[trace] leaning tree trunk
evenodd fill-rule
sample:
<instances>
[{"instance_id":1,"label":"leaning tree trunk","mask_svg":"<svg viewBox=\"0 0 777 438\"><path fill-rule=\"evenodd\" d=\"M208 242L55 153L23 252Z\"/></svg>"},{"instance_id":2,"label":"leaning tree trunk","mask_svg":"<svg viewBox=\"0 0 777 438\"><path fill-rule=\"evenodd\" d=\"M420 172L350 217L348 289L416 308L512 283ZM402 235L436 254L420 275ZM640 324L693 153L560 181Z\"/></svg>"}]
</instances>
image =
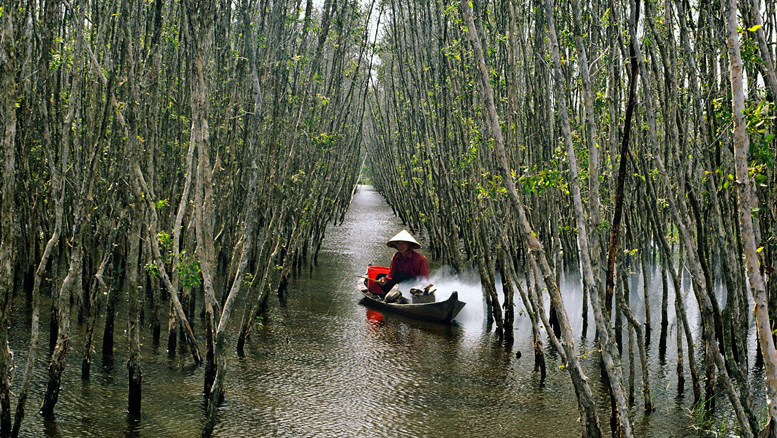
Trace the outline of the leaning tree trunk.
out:
<instances>
[{"instance_id":1,"label":"leaning tree trunk","mask_svg":"<svg viewBox=\"0 0 777 438\"><path fill-rule=\"evenodd\" d=\"M625 183L632 120L635 103L637 82L639 73L635 50L636 32L631 33L632 42L630 46L631 72L628 99L624 124L624 128L621 146L621 152L615 194L615 210L610 232L606 273L605 306L608 314L610 311L614 294L614 267L619 237L623 206L623 195ZM630 17L630 29L635 29L639 20L640 1L636 0L632 5ZM617 414L619 418L623 415L627 415L627 411L622 413L621 402L614 392L611 397L615 397L614 407L618 410ZM631 429L623 429L623 422L621 419L620 424L622 434L630 437ZM616 321L620 316L620 310L616 315ZM646 405L646 409L650 406Z\"/></svg>"},{"instance_id":2,"label":"leaning tree trunk","mask_svg":"<svg viewBox=\"0 0 777 438\"><path fill-rule=\"evenodd\" d=\"M213 384L208 395L207 415L202 435L209 437L214 426L219 403L222 396L227 367L226 350L226 329L232 308L243 283L250 256L253 250L255 235L254 224L257 200L257 189L259 170L255 156L258 130L261 125L262 104L261 93L261 88L256 68L253 41L247 42L254 96L254 113L248 148L251 158L251 176L247 199L243 235L243 242L239 261L230 290L225 301L215 336L215 349L216 369ZM249 23L247 6L245 1L241 12L245 29L250 38L252 34Z\"/></svg>"},{"instance_id":3,"label":"leaning tree trunk","mask_svg":"<svg viewBox=\"0 0 777 438\"><path fill-rule=\"evenodd\" d=\"M729 54L734 130L734 140L736 179L737 192L739 196L739 218L740 230L744 244L744 249L748 278L755 305L754 309L759 343L764 360L768 411L769 418L764 435L777 438L777 353L772 335L767 298L764 280L759 269L759 260L753 226L753 220L751 210L756 204L749 176L747 155L749 150L749 139L746 129L743 83L743 67L740 50L737 20L737 0L728 0L726 18L728 54Z\"/></svg>"},{"instance_id":4,"label":"leaning tree trunk","mask_svg":"<svg viewBox=\"0 0 777 438\"><path fill-rule=\"evenodd\" d=\"M63 224L64 202L66 193L63 175L68 167L69 145L52 141L51 131L53 127L47 121L42 128L43 141L50 173L50 193L54 219L53 228L34 275L31 297L31 306L32 310L31 321L30 344L22 382L18 391L18 396L12 436L17 437L25 414L26 404L36 356L39 335L40 317L40 288L46 270L59 242ZM46 4L46 10L40 12L44 15L42 29L42 50L47 53L41 57L42 71L49 71L48 60L49 53L45 49L51 46L54 30L49 22L54 17L54 3ZM44 118L48 119L50 100L43 96L39 103ZM16 119L3 115L2 119L9 122ZM44 80L44 96L48 95L48 88ZM57 166L54 156L59 156L61 165ZM14 102L15 98L7 97L3 101ZM55 149L61 146L63 149L55 153ZM11 175L6 170L5 175Z\"/></svg>"},{"instance_id":5,"label":"leaning tree trunk","mask_svg":"<svg viewBox=\"0 0 777 438\"><path fill-rule=\"evenodd\" d=\"M0 431L6 435L11 429L11 403L10 390L12 378L8 371L14 368L12 355L8 345L11 303L13 295L14 238L13 225L15 206L15 192L16 170L15 142L17 123L16 111L17 93L17 59L14 30L15 26L14 19L20 12L12 10L14 3L2 2L6 7L5 12L0 18L0 88L2 128L0 142L3 164L2 190L0 194L0 362Z\"/></svg>"},{"instance_id":6,"label":"leaning tree trunk","mask_svg":"<svg viewBox=\"0 0 777 438\"><path fill-rule=\"evenodd\" d=\"M641 323L639 323L631 310L629 303L625 297L629 295L628 280L628 276L625 269L622 265L620 270L621 280L621 286L617 292L617 297L619 310L624 315L636 334L636 340L640 356L642 371L642 389L643 395L644 409L647 413L653 410L652 399L649 382L649 372L643 327ZM633 341L631 337L632 330L629 330L630 342L630 355L633 350Z\"/></svg>"},{"instance_id":7,"label":"leaning tree trunk","mask_svg":"<svg viewBox=\"0 0 777 438\"><path fill-rule=\"evenodd\" d=\"M599 147L596 141L596 129L594 111L594 94L591 82L587 54L583 40L583 30L579 0L571 0L576 49L578 56L578 60L583 88L583 100L585 111L585 122L586 132L585 137L589 161L589 219L586 230L587 235L589 231L595 235L591 242L586 235L586 239L592 244L587 254L581 250L581 257L588 258L594 281L588 288L584 288L582 309L584 334L588 323L588 296L599 293L599 289L601 285L599 263L599 257L601 253L600 241L597 230L601 220L599 192L599 165ZM556 64L557 76L560 69ZM562 106L564 113L567 107ZM564 92L562 87L559 92ZM553 50L558 51L557 47Z\"/></svg>"},{"instance_id":8,"label":"leaning tree trunk","mask_svg":"<svg viewBox=\"0 0 777 438\"><path fill-rule=\"evenodd\" d=\"M131 209L130 228L128 239L128 249L125 268L128 303L128 319L127 323L128 349L127 367L128 371L128 414L138 417L141 413L142 397L142 373L140 349L140 303L141 287L139 279L139 264L142 227L145 222L143 209ZM125 72L129 98L125 129L129 134L126 138L125 148L128 161L136 165L140 160L138 126L140 122L138 90L136 80L136 55L133 39L134 32L131 26L129 0L123 0L121 4L120 23L119 27L123 37L122 46ZM132 183L134 198L130 204L140 203L145 193L140 190L140 185L137 179L133 177L133 164L127 166L127 177Z\"/></svg>"},{"instance_id":9,"label":"leaning tree trunk","mask_svg":"<svg viewBox=\"0 0 777 438\"><path fill-rule=\"evenodd\" d=\"M692 277L694 293L700 306L700 312L703 322L702 326L707 347L708 361L715 364L726 392L740 424L744 436L752 436L753 432L749 423L749 419L741 402L740 397L733 385L726 369L725 362L716 339L714 308L708 287L692 236L688 230L689 219L688 210L683 198L677 196L672 192L673 188L661 154L658 150L655 117L650 96L651 85L648 72L642 59L642 54L636 36L633 36L631 46L635 52L645 94L645 108L648 124L648 143L652 151L659 178L668 192L666 197L670 212L679 233L680 239L685 249ZM631 35L636 35L635 24L631 24Z\"/></svg>"},{"instance_id":10,"label":"leaning tree trunk","mask_svg":"<svg viewBox=\"0 0 777 438\"><path fill-rule=\"evenodd\" d=\"M128 374L128 414L138 417L141 413L142 391L142 373L140 351L140 340L139 336L140 328L139 315L140 311L139 296L141 292L138 277L139 268L138 264L140 241L141 237L142 213L137 211L131 214L131 223L126 264L126 284L128 296L128 319L127 334L129 342L129 347L127 364Z\"/></svg>"},{"instance_id":11,"label":"leaning tree trunk","mask_svg":"<svg viewBox=\"0 0 777 438\"><path fill-rule=\"evenodd\" d=\"M178 315L180 324L184 335L195 363L200 364L202 360L194 335L186 317L185 313L166 270L164 260L160 251L158 239L151 239L151 247L154 258L154 262L165 287L170 293L172 304ZM149 234L156 235L159 221L156 208L137 159L128 164L132 169L134 174L131 183L134 192L138 190L142 193L139 197L144 205L147 215ZM103 72L103 69L87 42L86 47L98 78L105 86L109 83ZM117 111L115 116L126 137L130 134L128 124L121 111ZM119 102L114 94L110 94L108 97L114 109L120 109ZM134 187L136 182L139 187Z\"/></svg>"},{"instance_id":12,"label":"leaning tree trunk","mask_svg":"<svg viewBox=\"0 0 777 438\"><path fill-rule=\"evenodd\" d=\"M110 245L113 244L115 236L112 235L103 257L92 282L89 299L90 301L89 306L90 312L87 318L87 324L85 337L86 339L84 347L84 357L82 361L81 372L81 376L82 380L88 380L90 376L94 337L94 332L98 314L98 297L100 293L107 295L108 288L104 280L103 275L110 259ZM118 225L115 228L120 229Z\"/></svg>"},{"instance_id":13,"label":"leaning tree trunk","mask_svg":"<svg viewBox=\"0 0 777 438\"><path fill-rule=\"evenodd\" d=\"M554 64L555 74L554 88L556 92L563 136L565 141L570 175L569 179L578 233L578 241L580 248L580 257L583 270L584 288L588 290L592 304L602 358L607 374L609 386L617 408L617 416L620 428L624 436L631 436L631 427L628 415L628 406L623 392L622 375L620 364L620 357L610 335L609 326L603 313L591 260L586 220L580 190L576 155L572 138L566 97L563 84L561 83L562 73L559 47L551 1L545 0L545 9L551 46L551 56ZM575 21L579 26L579 5L577 0L573 0L573 9L575 17ZM578 48L582 62L586 62L584 46L579 41Z\"/></svg>"},{"instance_id":14,"label":"leaning tree trunk","mask_svg":"<svg viewBox=\"0 0 777 438\"><path fill-rule=\"evenodd\" d=\"M659 225L660 219L656 206L652 203L647 203L649 207L648 217L652 225L660 247L663 267L664 271L668 270L671 276L675 293L675 310L677 322L678 354L678 387L682 388L681 382L685 380L682 374L682 336L684 333L688 349L688 358L692 379L692 384L695 405L701 400L701 386L695 359L694 348L694 343L685 311L681 282L672 262L672 252L664 236L663 231ZM656 199L657 194L650 179L646 177L646 195ZM679 257L682 267L682 252ZM641 173L645 175L644 164ZM637 160L632 160L638 164Z\"/></svg>"},{"instance_id":15,"label":"leaning tree trunk","mask_svg":"<svg viewBox=\"0 0 777 438\"><path fill-rule=\"evenodd\" d=\"M200 264L204 293L206 341L206 360L204 382L204 394L209 394L216 372L215 347L215 321L218 310L218 303L215 296L214 285L215 250L213 232L213 188L210 157L210 135L208 123L208 87L206 81L205 64L207 60L214 8L213 2L189 0L184 2L186 13L186 25L190 57L190 102L192 117L190 142L196 145L198 153L197 180L195 194L195 230L197 241L195 252Z\"/></svg>"},{"instance_id":16,"label":"leaning tree trunk","mask_svg":"<svg viewBox=\"0 0 777 438\"><path fill-rule=\"evenodd\" d=\"M70 337L70 297L74 287L80 288L83 256L82 222L85 220L84 215L88 214L86 210L85 187L89 182L85 179L80 182L81 190L75 194L76 202L73 224L72 247L70 257L70 264L68 272L59 291L56 302L59 331L54 349L49 363L47 388L40 412L48 416L52 415L57 402L60 389L61 375L65 366L65 357L69 349ZM77 96L80 92L80 86L81 72L76 68L71 89L68 112L64 120L61 141L63 145L69 144L71 127L76 111ZM75 59L82 60L81 49L84 41L83 32L79 30L74 51ZM82 19L81 13L76 16Z\"/></svg>"},{"instance_id":17,"label":"leaning tree trunk","mask_svg":"<svg viewBox=\"0 0 777 438\"><path fill-rule=\"evenodd\" d=\"M69 271L64 280L59 293L57 305L59 318L59 332L55 348L52 354L48 368L48 381L43 403L40 409L41 414L45 416L51 416L58 399L62 373L65 367L65 357L70 347L70 298L76 283L81 281L81 274L83 257L82 252L83 246L81 242L82 238L80 231L80 218L76 217L74 231Z\"/></svg>"},{"instance_id":18,"label":"leaning tree trunk","mask_svg":"<svg viewBox=\"0 0 777 438\"><path fill-rule=\"evenodd\" d=\"M474 52L475 61L480 71L481 95L490 121L499 172L507 188L512 207L516 212L522 228L522 235L533 257L537 259L550 294L552 304L559 316L564 341L563 346L567 354L568 370L577 393L581 419L581 427L586 436L593 437L601 436L601 430L591 389L580 365L575 347L574 338L559 289L540 242L530 226L523 203L519 197L510 171L494 100L493 93L490 83L489 72L485 62L482 48L472 15L472 10L467 0L461 0L460 4Z\"/></svg>"},{"instance_id":19,"label":"leaning tree trunk","mask_svg":"<svg viewBox=\"0 0 777 438\"><path fill-rule=\"evenodd\" d=\"M171 354L175 352L177 344L177 329L180 319L175 302L179 301L178 296L178 292L179 282L177 272L177 265L181 262L180 253L180 247L181 231L183 227L183 221L187 207L190 201L189 196L194 166L194 161L195 143L190 143L187 154L185 181L181 197L177 211L173 229L173 277L171 285L172 290L167 291L170 295L170 310L168 320L168 336L167 351Z\"/></svg>"},{"instance_id":20,"label":"leaning tree trunk","mask_svg":"<svg viewBox=\"0 0 777 438\"><path fill-rule=\"evenodd\" d=\"M773 56L769 49L769 42L765 33L764 24L761 15L760 1L748 0L743 0L743 16L748 28L755 28L756 39L758 44L761 61L755 63L761 71L768 92L771 96L772 101L777 101L777 74L774 61Z\"/></svg>"}]
</instances>

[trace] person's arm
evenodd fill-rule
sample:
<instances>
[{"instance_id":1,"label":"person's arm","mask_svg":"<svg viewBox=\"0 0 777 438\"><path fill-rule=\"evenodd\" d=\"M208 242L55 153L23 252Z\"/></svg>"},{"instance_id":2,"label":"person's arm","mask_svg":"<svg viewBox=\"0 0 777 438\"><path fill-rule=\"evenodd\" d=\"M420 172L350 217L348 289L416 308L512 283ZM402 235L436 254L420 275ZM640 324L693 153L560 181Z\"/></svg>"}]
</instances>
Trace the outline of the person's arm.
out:
<instances>
[{"instance_id":1,"label":"person's arm","mask_svg":"<svg viewBox=\"0 0 777 438\"><path fill-rule=\"evenodd\" d=\"M419 276L428 278L429 276L428 262L425 256L421 255L420 260L421 258L420 265Z\"/></svg>"},{"instance_id":2,"label":"person's arm","mask_svg":"<svg viewBox=\"0 0 777 438\"><path fill-rule=\"evenodd\" d=\"M398 273L398 267L396 261L397 261L397 257L399 253L395 253L392 258L390 264L390 270L388 274L383 278L385 278L387 282L393 281L396 277Z\"/></svg>"},{"instance_id":3,"label":"person's arm","mask_svg":"<svg viewBox=\"0 0 777 438\"><path fill-rule=\"evenodd\" d=\"M396 276L397 272L397 267L395 262L398 253L395 253L391 260L389 273L376 281L379 285L383 286L393 281Z\"/></svg>"}]
</instances>

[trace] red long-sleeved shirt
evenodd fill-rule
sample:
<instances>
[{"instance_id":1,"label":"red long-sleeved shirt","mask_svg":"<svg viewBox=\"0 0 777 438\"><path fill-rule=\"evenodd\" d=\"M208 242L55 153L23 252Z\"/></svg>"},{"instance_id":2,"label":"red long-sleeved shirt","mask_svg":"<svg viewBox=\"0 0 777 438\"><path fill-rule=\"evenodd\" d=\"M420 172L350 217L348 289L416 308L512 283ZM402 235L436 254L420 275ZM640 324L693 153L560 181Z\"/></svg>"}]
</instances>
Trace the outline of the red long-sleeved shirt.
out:
<instances>
[{"instance_id":1,"label":"red long-sleeved shirt","mask_svg":"<svg viewBox=\"0 0 777 438\"><path fill-rule=\"evenodd\" d=\"M429 277L428 264L426 257L410 249L406 258L402 256L400 252L395 253L391 261L389 274L386 275L386 280L392 285L397 282L397 277L402 273L415 277Z\"/></svg>"}]
</instances>

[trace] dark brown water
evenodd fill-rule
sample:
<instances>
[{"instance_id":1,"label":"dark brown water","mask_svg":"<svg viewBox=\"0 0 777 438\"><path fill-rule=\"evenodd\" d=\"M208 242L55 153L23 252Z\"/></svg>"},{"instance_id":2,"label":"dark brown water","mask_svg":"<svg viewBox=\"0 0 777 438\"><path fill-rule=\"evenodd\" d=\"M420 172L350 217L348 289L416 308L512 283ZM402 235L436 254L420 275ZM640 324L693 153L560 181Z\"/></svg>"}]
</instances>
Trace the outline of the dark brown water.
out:
<instances>
[{"instance_id":1,"label":"dark brown water","mask_svg":"<svg viewBox=\"0 0 777 438\"><path fill-rule=\"evenodd\" d=\"M548 352L548 376L543 384L533 366L530 323L524 313L517 316L515 345L506 349L488 329L479 284L440 277L434 279L442 299L455 288L467 305L451 327L421 323L391 314L377 312L360 305L353 275L361 274L368 264L386 264L393 252L383 242L403 228L381 196L368 187L361 187L342 226L330 227L315 269L293 280L285 305L272 296L262 331L253 335L242 359L231 353L225 398L214 437L579 437L580 433L574 391L568 375L552 352ZM45 389L45 362L38 364L22 436L39 437L198 437L203 416L203 368L195 367L187 355L168 356L163 347L152 346L149 329L143 332L143 415L135 420L126 415L126 389L127 385L125 319L117 321L117 348L113 361L105 362L96 354L91 380L82 382L79 371L83 348L83 327L76 327L60 399L54 419L44 419L35 413ZM662 361L657 351L660 310L654 303L653 340L650 349L650 373L655 413L643 415L639 387L632 417L636 437L715 436L712 432L698 431L688 413L693 399L689 387L685 396L677 396L674 312L670 310L671 328L666 356ZM592 329L583 338L579 281L571 278L562 285L580 351L587 354L582 361L599 404L602 424L606 428L609 402L600 383ZM12 347L21 373L29 337L28 312L20 300L12 331ZM732 417L724 395L708 429L725 436L732 436ZM753 376L758 406L764 407L760 375ZM637 292L632 298L635 312L643 312ZM686 298L690 310L696 307L691 293ZM660 281L651 290L660 297ZM430 259L433 274L441 269ZM202 331L201 321L195 321L197 334ZM691 312L690 317L697 325L698 314ZM45 344L38 356L46 356ZM241 313L233 313L233 324ZM41 327L48 327L45 315ZM44 345L48 334L40 335Z\"/></svg>"}]
</instances>

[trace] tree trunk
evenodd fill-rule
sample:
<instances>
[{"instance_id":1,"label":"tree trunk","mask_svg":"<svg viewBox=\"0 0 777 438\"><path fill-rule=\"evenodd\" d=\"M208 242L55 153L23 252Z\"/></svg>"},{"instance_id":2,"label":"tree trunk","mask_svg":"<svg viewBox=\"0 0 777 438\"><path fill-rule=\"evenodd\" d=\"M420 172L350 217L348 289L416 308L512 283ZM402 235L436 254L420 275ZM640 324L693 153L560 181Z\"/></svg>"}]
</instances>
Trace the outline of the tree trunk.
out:
<instances>
[{"instance_id":1,"label":"tree trunk","mask_svg":"<svg viewBox=\"0 0 777 438\"><path fill-rule=\"evenodd\" d=\"M629 330L630 354L633 354L633 348L632 329L636 335L636 341L639 351L642 370L642 386L644 410L650 413L653 409L649 380L649 371L645 341L642 325L636 319L632 312L626 297L630 295L628 284L628 276L625 267L621 266L620 272L621 278L621 286L618 290L617 297L619 309L627 319L631 327Z\"/></svg>"},{"instance_id":2,"label":"tree trunk","mask_svg":"<svg viewBox=\"0 0 777 438\"><path fill-rule=\"evenodd\" d=\"M86 189L89 185L91 175L87 174L79 184L80 189L76 196L75 216L73 220L73 230L69 268L58 294L56 303L58 332L56 344L49 363L47 388L40 412L46 416L52 415L59 396L61 376L65 366L65 356L69 350L70 334L70 298L74 287L80 291L83 256L82 222L87 214L86 207ZM68 145L70 141L69 135L76 111L77 96L80 91L80 73L74 75L69 102L68 112L64 120L61 141L63 145ZM80 63L83 41L83 33L79 32L74 50L75 54ZM76 15L79 19L83 19L79 9Z\"/></svg>"},{"instance_id":3,"label":"tree trunk","mask_svg":"<svg viewBox=\"0 0 777 438\"><path fill-rule=\"evenodd\" d=\"M139 298L142 288L139 283L138 274L139 268L138 263L140 252L141 226L143 222L136 211L132 216L130 232L128 236L129 242L129 249L127 254L126 281L128 296L128 323L127 332L129 347L127 364L128 372L128 411L130 415L137 416L141 415L142 373L140 351L140 326L139 315L140 311Z\"/></svg>"},{"instance_id":4,"label":"tree trunk","mask_svg":"<svg viewBox=\"0 0 777 438\"><path fill-rule=\"evenodd\" d=\"M110 258L110 248L108 246L98 269L94 276L94 280L90 295L90 312L87 318L86 339L84 350L84 357L82 361L81 372L81 376L83 380L88 380L90 375L92 353L94 349L93 344L94 332L98 311L97 303L98 303L97 297L100 292L107 295L108 288L104 281L103 276L106 267Z\"/></svg>"},{"instance_id":5,"label":"tree trunk","mask_svg":"<svg viewBox=\"0 0 777 438\"><path fill-rule=\"evenodd\" d=\"M2 193L0 192L0 363L0 430L5 436L11 429L11 404L10 389L13 377L8 372L15 367L8 343L10 321L9 320L13 296L14 261L15 256L13 225L15 207L16 168L15 141L17 125L16 102L18 97L17 68L17 56L16 37L17 15L23 12L14 10L14 3L3 2L5 12L0 18L0 96L2 100L0 111L2 126L0 149L3 161Z\"/></svg>"},{"instance_id":6,"label":"tree trunk","mask_svg":"<svg viewBox=\"0 0 777 438\"><path fill-rule=\"evenodd\" d=\"M494 140L494 147L497 157L497 165L507 189L511 204L517 215L522 227L523 236L532 256L536 257L551 297L551 302L559 315L564 341L563 347L567 355L568 369L577 393L579 407L581 414L581 428L588 437L601 436L601 431L592 393L578 360L574 345L574 337L566 313L559 289L540 243L530 225L522 202L519 197L512 177L504 148L501 129L496 111L488 70L484 58L480 38L477 34L470 6L468 0L460 0L461 8L474 51L475 61L481 73L480 77L482 88L481 96L486 107Z\"/></svg>"},{"instance_id":7,"label":"tree trunk","mask_svg":"<svg viewBox=\"0 0 777 438\"><path fill-rule=\"evenodd\" d=\"M219 404L223 394L223 386L227 372L226 347L225 333L233 305L241 289L255 238L254 224L257 200L256 198L259 168L254 157L251 162L251 177L248 192L243 233L241 237L243 242L237 269L229 292L226 298L215 335L215 357L217 362L213 385L207 394L208 398L207 416L202 435L208 437L212 433ZM261 88L255 62L255 55L252 37L251 27L249 23L247 3L243 1L241 13L247 37L248 57L250 64L254 96L254 120L252 124L254 128L250 134L248 148L252 157L256 156L257 128L260 124L262 113Z\"/></svg>"},{"instance_id":8,"label":"tree trunk","mask_svg":"<svg viewBox=\"0 0 777 438\"><path fill-rule=\"evenodd\" d=\"M191 135L190 142L196 145L198 153L198 161L194 208L197 244L195 250L200 266L204 292L206 343L206 356L204 394L209 394L216 373L215 342L215 321L219 312L214 288L215 262L216 258L213 233L215 219L212 215L213 209L213 187L210 157L210 135L208 121L208 88L205 72L205 65L209 51L212 25L211 17L215 9L213 3L208 1L199 2L193 0L184 2L186 10L186 28L188 32L191 77L190 82L190 105L192 114Z\"/></svg>"},{"instance_id":9,"label":"tree trunk","mask_svg":"<svg viewBox=\"0 0 777 438\"><path fill-rule=\"evenodd\" d=\"M583 101L585 109L586 145L588 150L589 168L589 219L586 229L586 241L588 232L593 233L593 240L590 240L591 246L587 255L581 250L581 262L585 263L584 259L588 258L594 281L588 288L584 287L583 296L583 318L584 334L588 323L588 298L591 294L598 293L601 286L599 263L599 258L601 251L598 229L601 220L599 192L599 178L600 172L599 165L599 146L596 141L596 128L594 112L594 95L589 70L587 52L583 40L583 28L579 0L572 0L572 14L575 32L575 43L583 89ZM558 90L563 94L563 87L556 86ZM558 65L556 75L560 74ZM566 112L565 106L562 111ZM557 46L554 50L558 50Z\"/></svg>"},{"instance_id":10,"label":"tree trunk","mask_svg":"<svg viewBox=\"0 0 777 438\"><path fill-rule=\"evenodd\" d=\"M196 340L186 317L183 307L176 294L170 279L167 274L157 239L150 239L154 258L154 262L165 287L169 290L173 304L178 314L183 334L189 346L194 362L198 364L202 362ZM133 192L143 201L147 213L149 234L156 234L159 221L153 199L146 183L138 161L137 160L129 164L132 168L135 177L131 180ZM108 80L104 75L103 70L91 49L87 43L86 49L89 53L91 59L99 78L103 84L107 84ZM130 135L129 128L122 112L117 110L116 117L126 136ZM118 101L112 93L109 97L113 109L119 107Z\"/></svg>"},{"instance_id":11,"label":"tree trunk","mask_svg":"<svg viewBox=\"0 0 777 438\"><path fill-rule=\"evenodd\" d=\"M142 374L140 348L140 327L141 299L144 280L139 280L142 226L149 221L143 219L143 209L131 209L127 257L125 266L127 295L128 299L128 325L127 329L128 343L128 414L137 417L141 414ZM126 123L123 127L127 133L125 148L129 162L127 166L127 176L133 188L134 199L130 198L130 205L140 204L145 193L140 190L140 184L133 174L140 160L139 132L138 128L141 118L139 107L140 100L136 76L136 53L133 41L134 35L131 19L129 0L123 0L121 4L119 30L122 34L122 49L125 62L125 78L128 88L128 107Z\"/></svg>"},{"instance_id":12,"label":"tree trunk","mask_svg":"<svg viewBox=\"0 0 777 438\"><path fill-rule=\"evenodd\" d=\"M69 349L70 339L70 299L74 284L80 280L80 275L82 259L80 240L81 236L78 227L74 227L73 248L70 259L70 268L59 292L57 305L59 320L59 332L55 348L52 354L48 369L48 381L43 403L40 409L41 414L45 416L51 416L58 399L60 389L61 376L65 366L65 357Z\"/></svg>"},{"instance_id":13,"label":"tree trunk","mask_svg":"<svg viewBox=\"0 0 777 438\"><path fill-rule=\"evenodd\" d=\"M578 244L580 248L580 258L583 270L584 288L588 290L591 299L601 352L611 392L616 402L619 426L624 436L631 436L631 428L626 401L623 394L623 388L619 355L613 345L608 323L604 316L599 298L598 288L594 274L588 237L587 226L580 193L577 160L572 139L570 123L567 108L567 99L564 91L565 87L560 81L562 74L558 40L556 34L555 23L551 0L545 0L545 8L551 45L551 57L554 64L556 80L554 82L557 98L562 130L566 146L566 152L570 174L570 185L578 234ZM573 0L572 5L575 22L580 26L580 17L579 4L578 0ZM582 62L586 62L585 52L582 41L578 41L578 52ZM594 128L589 120L589 130ZM598 258L598 253L593 255Z\"/></svg>"},{"instance_id":14,"label":"tree trunk","mask_svg":"<svg viewBox=\"0 0 777 438\"><path fill-rule=\"evenodd\" d=\"M744 251L750 288L753 296L758 338L764 361L769 421L764 432L769 437L777 437L777 353L773 340L767 299L764 281L759 268L759 260L753 226L751 209L757 205L751 186L747 157L749 149L749 139L746 128L741 57L737 29L737 0L728 0L726 10L727 43L730 66L730 73L732 92L732 102L734 129L734 145L737 192L739 196L739 225L744 244ZM746 428L748 423L743 423L741 427Z\"/></svg>"}]
</instances>

